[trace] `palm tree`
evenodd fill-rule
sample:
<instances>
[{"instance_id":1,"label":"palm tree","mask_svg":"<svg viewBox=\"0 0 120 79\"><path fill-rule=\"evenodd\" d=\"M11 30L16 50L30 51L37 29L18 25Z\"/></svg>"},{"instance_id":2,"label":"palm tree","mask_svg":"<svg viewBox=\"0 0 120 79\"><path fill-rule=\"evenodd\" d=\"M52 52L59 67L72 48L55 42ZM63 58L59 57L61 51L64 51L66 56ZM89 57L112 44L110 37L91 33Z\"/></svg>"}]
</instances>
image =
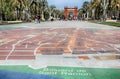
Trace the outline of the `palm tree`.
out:
<instances>
[{"instance_id":1,"label":"palm tree","mask_svg":"<svg viewBox=\"0 0 120 79\"><path fill-rule=\"evenodd\" d=\"M23 8L24 6L23 10L24 18L26 21L30 19L31 15L30 14L30 0L22 0Z\"/></svg>"},{"instance_id":2,"label":"palm tree","mask_svg":"<svg viewBox=\"0 0 120 79\"><path fill-rule=\"evenodd\" d=\"M84 17L84 10L85 9L81 8L77 11L79 12L78 15L78 19L82 20Z\"/></svg>"},{"instance_id":3,"label":"palm tree","mask_svg":"<svg viewBox=\"0 0 120 79\"><path fill-rule=\"evenodd\" d=\"M1 9L0 13L1 17L0 17L2 21L2 19L6 20L9 20L15 18L17 19L15 20L21 20L26 19L26 20L30 19L31 16L35 17L33 16L37 15L38 15L38 14L43 16L43 19L45 15L44 14L44 10L47 11L48 5L47 0L1 0L0 3L0 11Z\"/></svg>"},{"instance_id":4,"label":"palm tree","mask_svg":"<svg viewBox=\"0 0 120 79\"><path fill-rule=\"evenodd\" d=\"M107 9L107 18L111 19L113 7L112 9L112 0L108 0L108 5L106 11Z\"/></svg>"},{"instance_id":5,"label":"palm tree","mask_svg":"<svg viewBox=\"0 0 120 79\"><path fill-rule=\"evenodd\" d=\"M84 12L83 13L85 14L84 19L85 17L88 21L89 15L89 8L90 10L89 6L90 8L90 3L87 1L86 0L83 4L83 10Z\"/></svg>"},{"instance_id":6,"label":"palm tree","mask_svg":"<svg viewBox=\"0 0 120 79\"><path fill-rule=\"evenodd\" d=\"M56 7L55 5L51 5L48 7L49 15L49 21Z\"/></svg>"},{"instance_id":7,"label":"palm tree","mask_svg":"<svg viewBox=\"0 0 120 79\"><path fill-rule=\"evenodd\" d=\"M11 14L12 8L9 6L11 6L10 2L6 0L2 0L1 5L2 3L2 9L1 7L2 12L1 10L2 14L2 19L4 20L8 20L8 18L9 18L13 15Z\"/></svg>"},{"instance_id":8,"label":"palm tree","mask_svg":"<svg viewBox=\"0 0 120 79\"><path fill-rule=\"evenodd\" d=\"M116 16L118 18L119 17L119 12L120 12L119 9L120 9L120 0L91 0L91 12L92 12L92 16L94 19L97 19L97 16L100 16L100 17L98 17L98 18L101 18L101 15L103 17L103 20L107 19L108 17L111 18L113 16L114 13L114 16ZM103 15L103 16L102 15Z\"/></svg>"},{"instance_id":9,"label":"palm tree","mask_svg":"<svg viewBox=\"0 0 120 79\"><path fill-rule=\"evenodd\" d=\"M101 15L104 15L102 14L103 10L101 3L101 0L91 0L91 6L90 10L91 8L92 18L95 19L100 19Z\"/></svg>"},{"instance_id":10,"label":"palm tree","mask_svg":"<svg viewBox=\"0 0 120 79\"><path fill-rule=\"evenodd\" d=\"M27 2L24 0L10 0L10 3L13 5L11 7L15 10L16 14L16 18L17 20L21 20L23 15L23 11L28 7L26 6L28 2L29 4L29 0L27 0Z\"/></svg>"},{"instance_id":11,"label":"palm tree","mask_svg":"<svg viewBox=\"0 0 120 79\"><path fill-rule=\"evenodd\" d=\"M0 15L1 17L0 18L2 22L2 0L0 0Z\"/></svg>"},{"instance_id":12,"label":"palm tree","mask_svg":"<svg viewBox=\"0 0 120 79\"><path fill-rule=\"evenodd\" d=\"M48 6L47 0L41 0L42 6L42 20L45 20L44 16L44 12L45 8L49 7Z\"/></svg>"},{"instance_id":13,"label":"palm tree","mask_svg":"<svg viewBox=\"0 0 120 79\"><path fill-rule=\"evenodd\" d=\"M32 10L31 11L31 16L33 13L34 17L35 15L39 15L42 16L42 20L44 20L44 10L47 8L48 4L46 0L32 0L30 6ZM33 12L34 10L34 14Z\"/></svg>"},{"instance_id":14,"label":"palm tree","mask_svg":"<svg viewBox=\"0 0 120 79\"><path fill-rule=\"evenodd\" d=\"M36 0L32 0L30 4L30 8L31 16L34 15L33 17L35 17L37 14L37 4Z\"/></svg>"},{"instance_id":15,"label":"palm tree","mask_svg":"<svg viewBox=\"0 0 120 79\"><path fill-rule=\"evenodd\" d=\"M114 8L115 12L116 19L119 18L120 6L120 1L118 0L112 0L112 7Z\"/></svg>"},{"instance_id":16,"label":"palm tree","mask_svg":"<svg viewBox=\"0 0 120 79\"><path fill-rule=\"evenodd\" d=\"M61 14L61 10L57 9L53 10L53 12L54 18L58 20L60 18Z\"/></svg>"},{"instance_id":17,"label":"palm tree","mask_svg":"<svg viewBox=\"0 0 120 79\"><path fill-rule=\"evenodd\" d=\"M92 18L95 19L95 12L96 8L98 5L98 0L91 0L91 8L92 14Z\"/></svg>"},{"instance_id":18,"label":"palm tree","mask_svg":"<svg viewBox=\"0 0 120 79\"><path fill-rule=\"evenodd\" d=\"M3 18L3 20L15 20L16 17L16 20L21 20L23 17L23 11L24 11L26 7L26 3L27 3L30 1L28 0L1 0L2 7L0 8L2 9L1 14ZM28 2L26 2L26 1L27 1Z\"/></svg>"},{"instance_id":19,"label":"palm tree","mask_svg":"<svg viewBox=\"0 0 120 79\"><path fill-rule=\"evenodd\" d=\"M102 0L100 1L103 11L103 20L106 20L107 18L107 10L106 12L109 2L109 0Z\"/></svg>"}]
</instances>

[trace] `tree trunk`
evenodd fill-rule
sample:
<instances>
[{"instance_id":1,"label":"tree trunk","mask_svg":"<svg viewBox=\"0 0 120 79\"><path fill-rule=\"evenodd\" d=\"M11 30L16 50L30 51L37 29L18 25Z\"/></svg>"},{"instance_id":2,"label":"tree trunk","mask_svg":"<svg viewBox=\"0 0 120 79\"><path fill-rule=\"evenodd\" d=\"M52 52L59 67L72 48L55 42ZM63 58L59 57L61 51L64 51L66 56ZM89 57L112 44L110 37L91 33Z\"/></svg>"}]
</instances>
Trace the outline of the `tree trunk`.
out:
<instances>
[{"instance_id":1,"label":"tree trunk","mask_svg":"<svg viewBox=\"0 0 120 79\"><path fill-rule=\"evenodd\" d=\"M18 8L16 8L16 20L18 20L18 16L19 12Z\"/></svg>"},{"instance_id":2,"label":"tree trunk","mask_svg":"<svg viewBox=\"0 0 120 79\"><path fill-rule=\"evenodd\" d=\"M1 22L3 20L3 16L2 18L3 13L2 4L2 0L1 1L0 7L1 5L0 9L2 10L0 11L1 13L0 17L1 15Z\"/></svg>"},{"instance_id":3,"label":"tree trunk","mask_svg":"<svg viewBox=\"0 0 120 79\"><path fill-rule=\"evenodd\" d=\"M87 10L87 21L89 18L89 12Z\"/></svg>"},{"instance_id":4,"label":"tree trunk","mask_svg":"<svg viewBox=\"0 0 120 79\"><path fill-rule=\"evenodd\" d=\"M85 13L83 16L85 20Z\"/></svg>"},{"instance_id":5,"label":"tree trunk","mask_svg":"<svg viewBox=\"0 0 120 79\"><path fill-rule=\"evenodd\" d=\"M95 9L93 9L92 12L92 19L95 20Z\"/></svg>"},{"instance_id":6,"label":"tree trunk","mask_svg":"<svg viewBox=\"0 0 120 79\"><path fill-rule=\"evenodd\" d=\"M49 21L51 18L51 10L49 13Z\"/></svg>"}]
</instances>

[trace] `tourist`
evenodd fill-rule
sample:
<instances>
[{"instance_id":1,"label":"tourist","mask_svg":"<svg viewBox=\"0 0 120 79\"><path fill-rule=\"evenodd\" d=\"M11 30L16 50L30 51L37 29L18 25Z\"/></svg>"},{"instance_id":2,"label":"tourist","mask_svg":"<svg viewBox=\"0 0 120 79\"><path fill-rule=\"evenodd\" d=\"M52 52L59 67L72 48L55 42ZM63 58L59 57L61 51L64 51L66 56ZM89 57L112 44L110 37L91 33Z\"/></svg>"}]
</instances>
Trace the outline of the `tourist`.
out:
<instances>
[{"instance_id":1,"label":"tourist","mask_svg":"<svg viewBox=\"0 0 120 79\"><path fill-rule=\"evenodd\" d=\"M50 19L52 21L54 21L53 16L51 16Z\"/></svg>"},{"instance_id":2,"label":"tourist","mask_svg":"<svg viewBox=\"0 0 120 79\"><path fill-rule=\"evenodd\" d=\"M40 23L40 16L38 16L38 23Z\"/></svg>"},{"instance_id":3,"label":"tourist","mask_svg":"<svg viewBox=\"0 0 120 79\"><path fill-rule=\"evenodd\" d=\"M38 16L36 16L35 19L35 23L38 23Z\"/></svg>"}]
</instances>

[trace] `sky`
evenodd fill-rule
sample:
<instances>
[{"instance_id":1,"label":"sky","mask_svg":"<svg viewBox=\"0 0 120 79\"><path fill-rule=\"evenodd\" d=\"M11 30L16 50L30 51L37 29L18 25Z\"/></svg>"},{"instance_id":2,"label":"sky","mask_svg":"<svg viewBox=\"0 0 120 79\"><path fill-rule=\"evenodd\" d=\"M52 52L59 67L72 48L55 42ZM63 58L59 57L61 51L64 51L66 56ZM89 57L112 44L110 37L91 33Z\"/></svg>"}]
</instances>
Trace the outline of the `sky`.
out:
<instances>
[{"instance_id":1,"label":"sky","mask_svg":"<svg viewBox=\"0 0 120 79\"><path fill-rule=\"evenodd\" d=\"M84 1L91 1L89 0L47 0L49 5L55 5L56 7L56 8L60 9L64 9L64 6L70 7L71 8L75 6L78 6L78 8L82 8L81 7Z\"/></svg>"}]
</instances>

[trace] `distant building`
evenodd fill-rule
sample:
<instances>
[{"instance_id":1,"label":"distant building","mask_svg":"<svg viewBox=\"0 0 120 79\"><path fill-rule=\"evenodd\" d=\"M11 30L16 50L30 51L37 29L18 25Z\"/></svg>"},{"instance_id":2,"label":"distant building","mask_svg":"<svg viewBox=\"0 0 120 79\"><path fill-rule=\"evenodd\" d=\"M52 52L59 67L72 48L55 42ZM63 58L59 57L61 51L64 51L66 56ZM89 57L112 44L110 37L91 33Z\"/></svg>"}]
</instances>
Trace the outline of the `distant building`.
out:
<instances>
[{"instance_id":1,"label":"distant building","mask_svg":"<svg viewBox=\"0 0 120 79\"><path fill-rule=\"evenodd\" d=\"M65 19L67 19L74 20L72 19L76 20L78 17L78 7L71 8L65 7L64 8L64 13Z\"/></svg>"}]
</instances>

